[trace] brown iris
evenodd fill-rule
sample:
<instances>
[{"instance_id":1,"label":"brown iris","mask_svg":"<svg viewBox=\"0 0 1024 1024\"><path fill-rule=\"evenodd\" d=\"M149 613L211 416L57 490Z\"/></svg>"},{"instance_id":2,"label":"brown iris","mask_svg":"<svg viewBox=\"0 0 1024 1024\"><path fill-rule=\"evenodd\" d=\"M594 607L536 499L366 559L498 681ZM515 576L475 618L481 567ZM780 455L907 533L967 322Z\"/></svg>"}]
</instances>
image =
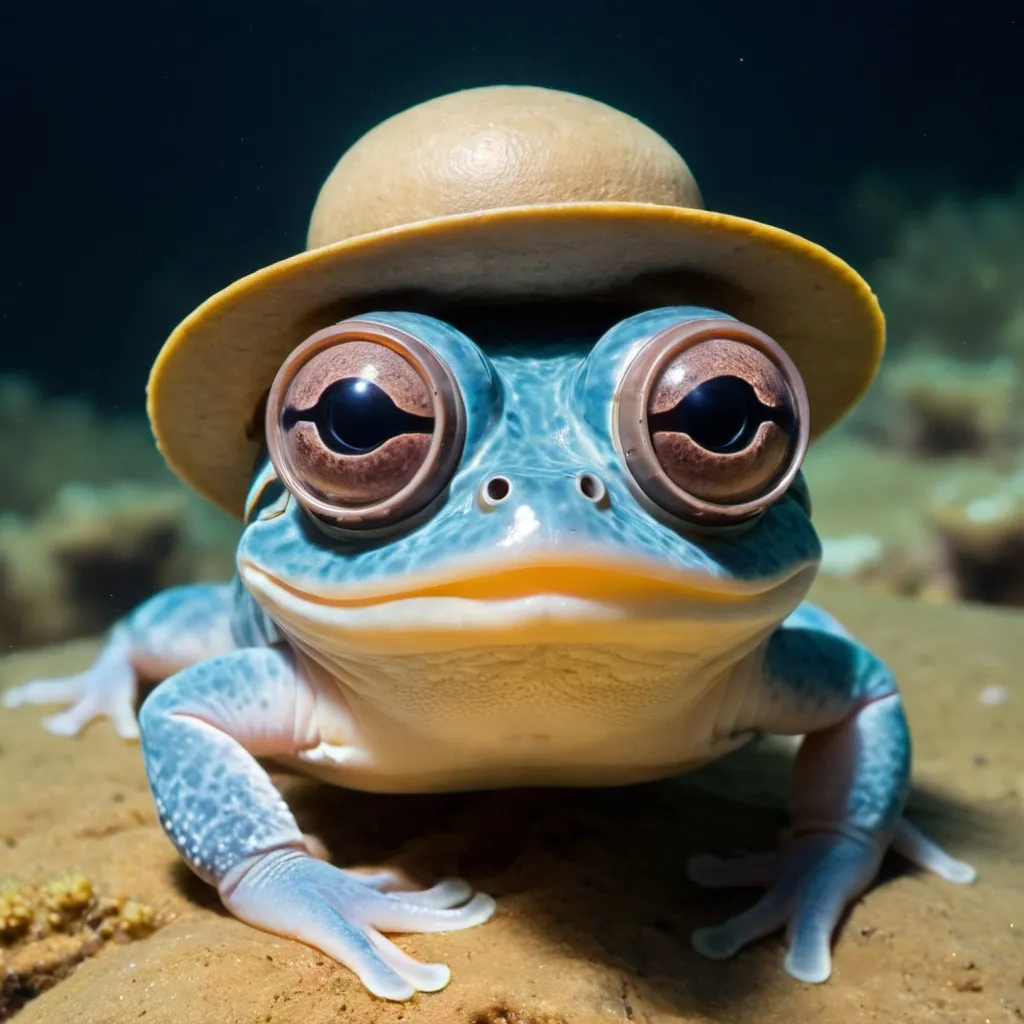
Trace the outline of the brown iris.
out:
<instances>
[{"instance_id":1,"label":"brown iris","mask_svg":"<svg viewBox=\"0 0 1024 1024\"><path fill-rule=\"evenodd\" d=\"M782 494L798 470L807 443L808 421L806 397L797 370L777 343L753 328L730 320L706 320L681 323L653 338L628 367L619 388L617 408L618 441L632 475L643 491L668 511L685 518L712 523L750 519Z\"/></svg>"},{"instance_id":2,"label":"brown iris","mask_svg":"<svg viewBox=\"0 0 1024 1024\"><path fill-rule=\"evenodd\" d=\"M347 321L312 336L289 357L276 380L267 409L268 446L280 477L302 504L321 521L349 528L393 523L423 508L445 487L461 453L463 412L458 390L449 370L425 344L405 332L369 322Z\"/></svg>"}]
</instances>

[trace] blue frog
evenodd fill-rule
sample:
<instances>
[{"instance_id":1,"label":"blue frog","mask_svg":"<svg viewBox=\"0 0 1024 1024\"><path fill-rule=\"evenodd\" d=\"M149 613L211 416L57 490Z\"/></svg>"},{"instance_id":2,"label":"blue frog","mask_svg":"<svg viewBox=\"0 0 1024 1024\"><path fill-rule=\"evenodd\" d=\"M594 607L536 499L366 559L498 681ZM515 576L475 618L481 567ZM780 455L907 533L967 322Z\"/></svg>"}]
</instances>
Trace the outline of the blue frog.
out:
<instances>
[{"instance_id":1,"label":"blue frog","mask_svg":"<svg viewBox=\"0 0 1024 1024\"><path fill-rule=\"evenodd\" d=\"M788 929L787 971L805 982L829 977L831 936L845 907L871 884L889 847L957 883L974 876L901 818L911 766L907 722L892 672L824 611L804 602L821 557L800 462L810 441L853 403L878 362L881 322L868 288L837 258L777 229L702 211L685 163L648 128L593 101L546 90L507 87L464 92L413 108L367 135L341 161L318 199L308 251L235 284L200 307L169 340L150 380L150 418L167 460L191 485L244 520L232 584L179 587L154 596L115 627L96 663L73 678L32 682L6 693L4 703L70 703L46 725L66 736L107 715L124 738L140 735L145 765L162 826L186 862L244 922L309 944L350 967L376 996L398 1001L448 984L448 968L414 961L384 935L481 926L496 910L495 900L451 879L420 892L394 871L353 872L320 860L257 758L272 758L346 788L395 793L510 787L615 785L671 776L735 750L761 733L803 735L791 795L792 826L778 850L728 860L698 855L686 870L702 886L764 886L766 895L736 918L693 934L695 949L716 960L779 928ZM677 268L670 291L705 301L643 304L643 272ZM501 198L458 209L468 173L498 189ZM424 289L402 306L358 305L400 289ZM531 181L544 150L543 182L562 181L558 202ZM441 206L416 215L425 173ZM135 718L137 681L163 677ZM606 300L626 293L628 311Z\"/></svg>"}]
</instances>

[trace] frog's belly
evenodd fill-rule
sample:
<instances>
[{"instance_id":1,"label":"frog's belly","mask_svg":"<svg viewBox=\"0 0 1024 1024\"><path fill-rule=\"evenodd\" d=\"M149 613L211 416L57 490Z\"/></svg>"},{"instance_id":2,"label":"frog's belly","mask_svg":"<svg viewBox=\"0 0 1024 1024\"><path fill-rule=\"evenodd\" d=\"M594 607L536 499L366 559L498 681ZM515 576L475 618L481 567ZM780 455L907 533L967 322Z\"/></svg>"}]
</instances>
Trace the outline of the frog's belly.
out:
<instances>
[{"instance_id":1,"label":"frog's belly","mask_svg":"<svg viewBox=\"0 0 1024 1024\"><path fill-rule=\"evenodd\" d=\"M357 658L308 651L307 669L318 690L319 745L292 762L305 771L341 785L376 791L431 791L525 785L601 785L638 781L682 771L736 748L749 738L737 723L759 675L763 640L755 639L716 655L688 653L685 649L660 650L627 644L555 644L500 646L399 654L361 652Z\"/></svg>"}]
</instances>

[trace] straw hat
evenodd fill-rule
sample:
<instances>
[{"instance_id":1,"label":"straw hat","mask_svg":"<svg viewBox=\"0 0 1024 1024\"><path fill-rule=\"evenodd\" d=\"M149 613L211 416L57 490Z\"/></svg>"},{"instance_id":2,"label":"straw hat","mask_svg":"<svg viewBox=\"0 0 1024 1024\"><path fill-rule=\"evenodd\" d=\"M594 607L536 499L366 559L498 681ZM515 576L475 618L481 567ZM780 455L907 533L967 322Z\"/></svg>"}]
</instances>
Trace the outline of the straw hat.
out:
<instances>
[{"instance_id":1,"label":"straw hat","mask_svg":"<svg viewBox=\"0 0 1024 1024\"><path fill-rule=\"evenodd\" d=\"M262 407L269 387L286 356L311 333L348 316L385 307L388 296L412 293L454 303L549 298L626 296L648 305L701 304L720 309L764 331L784 347L801 372L810 399L812 436L819 436L847 412L869 386L882 353L884 332L882 314L866 282L839 258L801 237L755 221L704 210L696 182L681 156L655 132L620 111L580 96L534 87L487 87L446 95L401 112L368 132L345 153L325 181L312 214L306 251L247 275L205 301L174 330L155 361L148 387L148 412L160 450L179 477L224 510L240 516L253 464L262 443Z\"/></svg>"}]
</instances>

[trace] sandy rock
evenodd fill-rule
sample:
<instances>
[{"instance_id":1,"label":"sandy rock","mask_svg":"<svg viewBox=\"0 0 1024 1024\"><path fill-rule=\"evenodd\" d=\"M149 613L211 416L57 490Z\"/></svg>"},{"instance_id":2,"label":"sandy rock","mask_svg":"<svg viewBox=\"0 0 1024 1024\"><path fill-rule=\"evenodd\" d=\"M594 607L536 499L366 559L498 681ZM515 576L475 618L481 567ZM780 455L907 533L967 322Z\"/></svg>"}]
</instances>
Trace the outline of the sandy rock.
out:
<instances>
[{"instance_id":1,"label":"sandy rock","mask_svg":"<svg viewBox=\"0 0 1024 1024\"><path fill-rule=\"evenodd\" d=\"M1014 474L991 475L987 480L952 480L934 495L930 512L930 521L941 542L944 566L954 585L957 598L1024 608L1024 465Z\"/></svg>"},{"instance_id":2,"label":"sandy rock","mask_svg":"<svg viewBox=\"0 0 1024 1024\"><path fill-rule=\"evenodd\" d=\"M1020 370L1016 362L1008 356L980 363L938 355L927 351L912 354L891 362L878 384L884 396L886 415L876 429L882 440L919 457L943 457L956 453L972 453L979 457L1013 451L1022 385Z\"/></svg>"},{"instance_id":3,"label":"sandy rock","mask_svg":"<svg viewBox=\"0 0 1024 1024\"><path fill-rule=\"evenodd\" d=\"M941 602L962 600L1020 607L1024 596L1024 457L987 461L961 456L938 460L917 460L839 432L811 449L804 466L812 497L814 523L825 548L821 572L890 593Z\"/></svg>"},{"instance_id":4,"label":"sandy rock","mask_svg":"<svg viewBox=\"0 0 1024 1024\"><path fill-rule=\"evenodd\" d=\"M433 797L387 797L353 794L292 777L278 778L304 830L320 836L340 864L369 865L389 860L427 881L457 872L498 898L500 913L487 925L459 933L399 938L402 947L417 957L449 962L454 980L444 992L389 1005L368 997L348 971L307 947L255 931L224 914L211 890L184 869L156 823L137 749L100 724L75 741L52 739L38 727L38 708L0 714L0 875L35 885L58 872L82 871L100 892L152 906L166 924L149 937L125 944L107 943L16 1014L17 1024L122 1024L369 1022L419 1024L586 1024L590 1022L805 1021L1012 1022L1024 1016L1024 751L1019 740L1024 728L1024 620L1015 612L897 601L863 590L825 584L817 596L888 659L901 676L916 740L916 781L910 815L981 872L978 884L962 889L915 872L893 857L882 880L851 910L838 939L833 979L823 986L800 985L782 972L782 938L770 937L726 964L707 963L689 950L690 929L720 920L749 904L751 892L701 891L686 880L682 865L688 853L767 848L781 823L789 755L784 744L765 744L681 781L602 792L514 792ZM84 665L96 647L83 643L0 661L0 686ZM990 686L1006 686L1008 696L996 707L980 698Z\"/></svg>"}]
</instances>

